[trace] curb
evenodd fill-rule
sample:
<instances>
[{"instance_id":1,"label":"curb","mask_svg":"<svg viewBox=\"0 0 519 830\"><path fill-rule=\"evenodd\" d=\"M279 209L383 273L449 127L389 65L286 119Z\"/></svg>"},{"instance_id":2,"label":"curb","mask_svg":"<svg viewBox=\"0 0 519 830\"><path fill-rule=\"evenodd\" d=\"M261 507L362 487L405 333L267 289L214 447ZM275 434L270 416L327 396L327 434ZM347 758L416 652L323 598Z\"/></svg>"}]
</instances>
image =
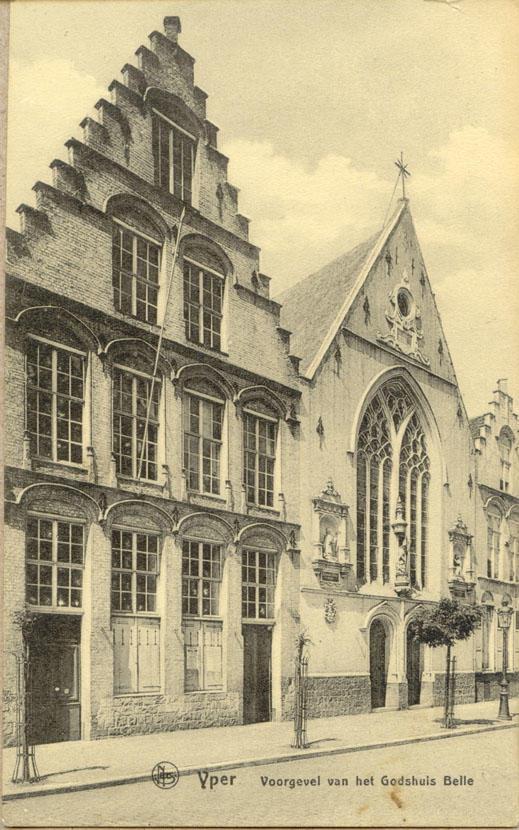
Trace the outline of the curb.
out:
<instances>
[{"instance_id":1,"label":"curb","mask_svg":"<svg viewBox=\"0 0 519 830\"><path fill-rule=\"evenodd\" d=\"M199 770L213 771L273 764L319 757L351 753L395 746L399 746L429 741L446 739L508 729L519 728L519 723L506 723L459 731L455 729L417 737L401 738L355 745L305 751L289 752L279 755L229 761L215 762L206 765L186 766L179 769L179 776L195 775ZM133 775L116 777L108 780L58 785L51 787L4 794L2 798L3 802L21 799L110 787L143 782L150 779L150 771Z\"/></svg>"}]
</instances>

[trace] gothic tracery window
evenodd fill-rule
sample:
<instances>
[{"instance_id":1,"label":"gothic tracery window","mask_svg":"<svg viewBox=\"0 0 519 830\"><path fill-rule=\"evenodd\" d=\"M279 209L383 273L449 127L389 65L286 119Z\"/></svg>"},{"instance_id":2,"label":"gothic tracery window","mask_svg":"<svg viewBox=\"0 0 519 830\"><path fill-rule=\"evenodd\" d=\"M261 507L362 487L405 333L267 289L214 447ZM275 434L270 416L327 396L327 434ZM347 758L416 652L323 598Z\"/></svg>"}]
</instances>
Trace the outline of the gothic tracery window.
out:
<instances>
[{"instance_id":1,"label":"gothic tracery window","mask_svg":"<svg viewBox=\"0 0 519 830\"><path fill-rule=\"evenodd\" d=\"M411 584L419 589L425 587L427 579L428 516L429 512L430 465L425 434L411 394L404 383L398 380L390 380L367 406L360 428L357 447L357 577L360 583L371 581L390 582L391 524L394 520L397 497L401 498L407 528L408 568Z\"/></svg>"},{"instance_id":2,"label":"gothic tracery window","mask_svg":"<svg viewBox=\"0 0 519 830\"><path fill-rule=\"evenodd\" d=\"M404 516L408 524L409 556L409 577L412 585L424 587L426 580L428 499L429 485L429 461L425 436L416 411L407 424L402 443L399 466L399 494L404 510Z\"/></svg>"},{"instance_id":3,"label":"gothic tracery window","mask_svg":"<svg viewBox=\"0 0 519 830\"><path fill-rule=\"evenodd\" d=\"M378 580L379 572L379 548L382 548L382 582L389 582L390 499L390 490L392 449L389 426L385 412L379 399L375 398L368 407L364 416L359 434L357 464L357 576L361 582L366 582L366 567L369 562L369 581Z\"/></svg>"}]
</instances>

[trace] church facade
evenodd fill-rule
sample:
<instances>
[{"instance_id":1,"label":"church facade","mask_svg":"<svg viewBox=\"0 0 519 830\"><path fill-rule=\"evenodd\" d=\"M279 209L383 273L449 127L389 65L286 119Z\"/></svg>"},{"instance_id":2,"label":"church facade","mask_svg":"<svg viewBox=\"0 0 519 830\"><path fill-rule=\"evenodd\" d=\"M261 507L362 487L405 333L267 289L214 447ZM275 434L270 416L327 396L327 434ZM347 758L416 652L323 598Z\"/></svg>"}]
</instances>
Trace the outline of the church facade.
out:
<instances>
[{"instance_id":1,"label":"church facade","mask_svg":"<svg viewBox=\"0 0 519 830\"><path fill-rule=\"evenodd\" d=\"M415 610L450 594L484 606L484 619L474 638L456 647L459 700L469 701L495 696L503 656L496 611L505 603L517 611L519 488L517 476L517 416L502 381L489 414L468 421L406 198L380 233L273 300L227 171L228 160L217 148L217 128L206 117L206 95L194 82L194 59L179 46L180 20L170 17L137 51L138 67L127 63L96 106L97 117L82 120L83 140L67 140L67 160L52 160L52 184L35 183L36 206L19 205L20 231L7 230L6 337L6 461L4 733L8 744L16 739L16 676L22 651L21 616L26 622L31 687L31 740L37 743L290 718L293 710L295 641L302 631L310 638L309 715L319 716L440 702L444 680L443 654L416 647L411 635ZM515 621L509 640L509 668L519 677L519 632Z\"/></svg>"}]
</instances>

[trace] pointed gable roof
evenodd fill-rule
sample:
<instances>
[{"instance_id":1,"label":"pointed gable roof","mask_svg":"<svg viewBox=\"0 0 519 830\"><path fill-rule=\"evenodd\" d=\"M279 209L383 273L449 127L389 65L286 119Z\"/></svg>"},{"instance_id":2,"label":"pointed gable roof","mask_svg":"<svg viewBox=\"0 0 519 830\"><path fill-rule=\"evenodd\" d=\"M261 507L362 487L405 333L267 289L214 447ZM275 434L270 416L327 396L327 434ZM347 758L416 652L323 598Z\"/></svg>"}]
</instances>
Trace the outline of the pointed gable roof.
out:
<instances>
[{"instance_id":1,"label":"pointed gable roof","mask_svg":"<svg viewBox=\"0 0 519 830\"><path fill-rule=\"evenodd\" d=\"M281 317L283 326L291 331L291 351L301 358L300 370L303 375L311 378L329 347L349 308L406 207L407 202L401 202L388 225L367 240L294 285L276 298L282 304Z\"/></svg>"}]
</instances>

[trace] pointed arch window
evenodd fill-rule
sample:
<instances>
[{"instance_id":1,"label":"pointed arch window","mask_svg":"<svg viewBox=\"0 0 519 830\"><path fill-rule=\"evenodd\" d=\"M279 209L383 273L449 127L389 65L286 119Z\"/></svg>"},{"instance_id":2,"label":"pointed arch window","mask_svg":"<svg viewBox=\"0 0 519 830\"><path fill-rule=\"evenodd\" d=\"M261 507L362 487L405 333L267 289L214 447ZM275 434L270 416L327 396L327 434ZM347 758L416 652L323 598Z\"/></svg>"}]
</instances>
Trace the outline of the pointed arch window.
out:
<instances>
[{"instance_id":1,"label":"pointed arch window","mask_svg":"<svg viewBox=\"0 0 519 830\"><path fill-rule=\"evenodd\" d=\"M367 407L360 426L357 445L357 578L360 583L375 582L389 583L391 578L391 526L399 496L401 500L407 527L408 567L411 584L416 588L425 588L427 580L428 536L430 481L430 463L424 431L412 396L404 383L393 379L385 385Z\"/></svg>"},{"instance_id":2,"label":"pointed arch window","mask_svg":"<svg viewBox=\"0 0 519 830\"><path fill-rule=\"evenodd\" d=\"M501 529L502 515L499 509L495 504L491 504L487 511L487 577L498 579L500 575L500 558L501 536Z\"/></svg>"},{"instance_id":3,"label":"pointed arch window","mask_svg":"<svg viewBox=\"0 0 519 830\"><path fill-rule=\"evenodd\" d=\"M382 551L382 582L389 582L390 508L390 492L392 461L392 449L389 425L386 413L379 398L375 398L368 406L361 425L358 443L357 466L357 576L360 582L375 581L379 578L379 551Z\"/></svg>"},{"instance_id":4,"label":"pointed arch window","mask_svg":"<svg viewBox=\"0 0 519 830\"><path fill-rule=\"evenodd\" d=\"M399 463L399 494L404 510L404 517L408 523L409 563L409 573L411 584L415 587L424 587L426 583L428 502L430 466L425 437L418 415L415 411L408 423L403 437Z\"/></svg>"}]
</instances>

